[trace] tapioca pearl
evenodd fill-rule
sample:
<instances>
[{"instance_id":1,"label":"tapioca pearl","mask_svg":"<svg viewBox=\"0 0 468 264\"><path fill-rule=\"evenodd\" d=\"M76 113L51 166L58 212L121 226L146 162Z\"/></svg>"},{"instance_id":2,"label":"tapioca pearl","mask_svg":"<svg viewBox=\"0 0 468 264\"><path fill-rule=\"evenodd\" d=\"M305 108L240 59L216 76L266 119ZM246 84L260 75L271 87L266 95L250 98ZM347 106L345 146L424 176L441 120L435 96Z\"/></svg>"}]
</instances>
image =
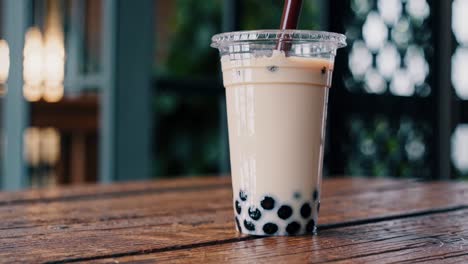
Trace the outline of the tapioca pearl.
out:
<instances>
[{"instance_id":1,"label":"tapioca pearl","mask_svg":"<svg viewBox=\"0 0 468 264\"><path fill-rule=\"evenodd\" d=\"M327 69L324 65L321 70L321 73L324 74L325 74Z\"/></svg>"},{"instance_id":2,"label":"tapioca pearl","mask_svg":"<svg viewBox=\"0 0 468 264\"><path fill-rule=\"evenodd\" d=\"M279 217L284 220L289 218L292 214L293 211L291 207L287 205L284 205L279 208L277 213L278 217Z\"/></svg>"},{"instance_id":3,"label":"tapioca pearl","mask_svg":"<svg viewBox=\"0 0 468 264\"><path fill-rule=\"evenodd\" d=\"M307 223L306 228L306 232L309 233L313 233L315 225L315 221L312 219Z\"/></svg>"},{"instance_id":4,"label":"tapioca pearl","mask_svg":"<svg viewBox=\"0 0 468 264\"><path fill-rule=\"evenodd\" d=\"M286 228L286 231L289 233L287 234L293 235L295 234L300 230L301 226L298 222L294 221L290 223L289 223Z\"/></svg>"},{"instance_id":5,"label":"tapioca pearl","mask_svg":"<svg viewBox=\"0 0 468 264\"><path fill-rule=\"evenodd\" d=\"M269 222L270 223L266 223L263 227L263 230L265 233L270 235L276 233L278 230L278 226L276 224Z\"/></svg>"},{"instance_id":6,"label":"tapioca pearl","mask_svg":"<svg viewBox=\"0 0 468 264\"><path fill-rule=\"evenodd\" d=\"M301 197L301 193L299 192L295 192L293 195L294 199L299 200Z\"/></svg>"},{"instance_id":7,"label":"tapioca pearl","mask_svg":"<svg viewBox=\"0 0 468 264\"><path fill-rule=\"evenodd\" d=\"M255 231L255 225L254 223L250 221L244 220L244 226L247 230L251 231Z\"/></svg>"},{"instance_id":8,"label":"tapioca pearl","mask_svg":"<svg viewBox=\"0 0 468 264\"><path fill-rule=\"evenodd\" d=\"M318 191L316 188L313 193L313 201L316 201L318 198Z\"/></svg>"},{"instance_id":9,"label":"tapioca pearl","mask_svg":"<svg viewBox=\"0 0 468 264\"><path fill-rule=\"evenodd\" d=\"M249 207L248 212L249 216L254 220L258 220L260 219L262 214L261 213L259 209L254 207Z\"/></svg>"},{"instance_id":10,"label":"tapioca pearl","mask_svg":"<svg viewBox=\"0 0 468 264\"><path fill-rule=\"evenodd\" d=\"M246 201L247 199L247 193L243 190L242 189L239 193L239 197L242 201Z\"/></svg>"},{"instance_id":11,"label":"tapioca pearl","mask_svg":"<svg viewBox=\"0 0 468 264\"><path fill-rule=\"evenodd\" d=\"M275 200L273 198L269 196L265 196L261 202L261 207L267 210L272 210L275 206Z\"/></svg>"},{"instance_id":12,"label":"tapioca pearl","mask_svg":"<svg viewBox=\"0 0 468 264\"><path fill-rule=\"evenodd\" d=\"M279 67L275 65L270 65L272 66L268 66L266 67L268 71L272 72L276 72L279 68Z\"/></svg>"},{"instance_id":13,"label":"tapioca pearl","mask_svg":"<svg viewBox=\"0 0 468 264\"><path fill-rule=\"evenodd\" d=\"M241 226L237 217L235 217L235 220L237 228L239 232L242 232Z\"/></svg>"},{"instance_id":14,"label":"tapioca pearl","mask_svg":"<svg viewBox=\"0 0 468 264\"><path fill-rule=\"evenodd\" d=\"M300 211L302 217L307 219L308 218L310 217L312 209L309 203L304 203L301 208Z\"/></svg>"},{"instance_id":15,"label":"tapioca pearl","mask_svg":"<svg viewBox=\"0 0 468 264\"><path fill-rule=\"evenodd\" d=\"M319 213L320 209L320 200L317 205L317 215Z\"/></svg>"},{"instance_id":16,"label":"tapioca pearl","mask_svg":"<svg viewBox=\"0 0 468 264\"><path fill-rule=\"evenodd\" d=\"M235 203L235 209L238 215L239 214L241 213L241 209L242 209L238 200L236 200Z\"/></svg>"}]
</instances>

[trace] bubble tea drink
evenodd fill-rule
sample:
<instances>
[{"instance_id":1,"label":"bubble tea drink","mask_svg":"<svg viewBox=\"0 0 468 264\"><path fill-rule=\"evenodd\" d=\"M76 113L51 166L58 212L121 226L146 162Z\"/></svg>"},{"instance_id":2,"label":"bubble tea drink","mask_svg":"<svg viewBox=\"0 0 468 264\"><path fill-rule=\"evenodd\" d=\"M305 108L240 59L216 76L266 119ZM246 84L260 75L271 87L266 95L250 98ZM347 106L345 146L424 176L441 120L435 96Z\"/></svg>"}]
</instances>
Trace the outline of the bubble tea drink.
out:
<instances>
[{"instance_id":1,"label":"bubble tea drink","mask_svg":"<svg viewBox=\"0 0 468 264\"><path fill-rule=\"evenodd\" d=\"M243 233L255 235L297 235L315 232L320 205L320 196L327 103L336 50L345 45L345 37L340 34L314 31L292 30L263 30L226 33L215 35L212 39L212 47L218 48L220 52L224 84L226 92L233 193L233 204L237 229ZM278 41L289 47L286 51L277 49Z\"/></svg>"}]
</instances>

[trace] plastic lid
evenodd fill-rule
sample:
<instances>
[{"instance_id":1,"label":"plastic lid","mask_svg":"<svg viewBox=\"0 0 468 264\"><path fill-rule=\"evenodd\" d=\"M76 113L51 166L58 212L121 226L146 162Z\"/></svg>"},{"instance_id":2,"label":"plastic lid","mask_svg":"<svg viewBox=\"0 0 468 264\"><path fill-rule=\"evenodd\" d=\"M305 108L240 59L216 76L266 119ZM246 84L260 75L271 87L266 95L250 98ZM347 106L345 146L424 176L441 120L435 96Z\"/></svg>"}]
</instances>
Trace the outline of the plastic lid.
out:
<instances>
[{"instance_id":1,"label":"plastic lid","mask_svg":"<svg viewBox=\"0 0 468 264\"><path fill-rule=\"evenodd\" d=\"M239 44L245 42L276 42L280 40L284 42L303 43L328 43L336 45L337 48L346 47L346 36L342 34L330 32L306 30L254 30L252 31L243 31L229 32L213 35L212 40L211 47L218 48L234 44Z\"/></svg>"}]
</instances>

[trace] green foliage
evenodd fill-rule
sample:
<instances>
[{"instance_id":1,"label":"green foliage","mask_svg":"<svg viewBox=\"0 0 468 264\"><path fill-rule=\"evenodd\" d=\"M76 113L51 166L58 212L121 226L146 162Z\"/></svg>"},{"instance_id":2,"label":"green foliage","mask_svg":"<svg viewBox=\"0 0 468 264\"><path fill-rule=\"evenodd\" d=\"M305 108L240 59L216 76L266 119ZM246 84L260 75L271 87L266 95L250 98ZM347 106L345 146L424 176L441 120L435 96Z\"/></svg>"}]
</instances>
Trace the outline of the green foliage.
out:
<instances>
[{"instance_id":1,"label":"green foliage","mask_svg":"<svg viewBox=\"0 0 468 264\"><path fill-rule=\"evenodd\" d=\"M156 164L154 170L155 176L186 175L196 175L214 173L218 172L218 159L221 155L219 145L220 136L219 123L219 113L218 109L219 99L216 97L192 96L168 94L159 94L155 100L155 108L158 118L157 134L155 136L156 154Z\"/></svg>"},{"instance_id":2,"label":"green foliage","mask_svg":"<svg viewBox=\"0 0 468 264\"><path fill-rule=\"evenodd\" d=\"M213 76L217 73L218 59L217 51L209 46L212 35L221 32L221 19L222 1L218 0L206 0L202 1L196 0L178 0L177 3L175 13L170 22L170 30L173 34L171 39L158 41L170 41L168 54L165 60L159 63L158 72L159 75L187 76Z\"/></svg>"},{"instance_id":3,"label":"green foliage","mask_svg":"<svg viewBox=\"0 0 468 264\"><path fill-rule=\"evenodd\" d=\"M172 37L168 40L158 40L158 42L165 41L169 41L169 48L163 61L158 62L157 71L157 75L173 76L177 77L182 76L192 77L197 76L215 76L218 71L218 58L217 51L209 46L212 36L217 33L221 33L223 1L219 0L177 0L176 5L175 14L169 22L170 32L172 32ZM281 17L283 1L275 0L243 0L241 14L241 30L264 29L273 29L278 28ZM314 1L309 0L304 2L300 23L300 29L316 29L318 24L318 11Z\"/></svg>"},{"instance_id":4,"label":"green foliage","mask_svg":"<svg viewBox=\"0 0 468 264\"><path fill-rule=\"evenodd\" d=\"M454 178L462 180L467 180L468 182L468 172L463 172L458 169L454 166L453 167L453 163L452 162L452 166L454 174Z\"/></svg>"},{"instance_id":5,"label":"green foliage","mask_svg":"<svg viewBox=\"0 0 468 264\"><path fill-rule=\"evenodd\" d=\"M244 0L243 3L241 26L241 30L270 29L278 29L280 23L284 1L274 0ZM318 9L316 3L318 1L306 0L303 4L301 15L299 29L306 29L310 30L318 28Z\"/></svg>"},{"instance_id":6,"label":"green foliage","mask_svg":"<svg viewBox=\"0 0 468 264\"><path fill-rule=\"evenodd\" d=\"M431 137L431 130L427 123L420 123L408 118L402 118L399 120L390 120L386 117L378 116L371 118L363 118L360 116L354 116L350 118L349 127L350 134L348 139L345 139L345 147L348 157L346 164L345 173L350 175L367 176L386 176L409 177L426 177L430 176L430 156L429 141Z\"/></svg>"}]
</instances>

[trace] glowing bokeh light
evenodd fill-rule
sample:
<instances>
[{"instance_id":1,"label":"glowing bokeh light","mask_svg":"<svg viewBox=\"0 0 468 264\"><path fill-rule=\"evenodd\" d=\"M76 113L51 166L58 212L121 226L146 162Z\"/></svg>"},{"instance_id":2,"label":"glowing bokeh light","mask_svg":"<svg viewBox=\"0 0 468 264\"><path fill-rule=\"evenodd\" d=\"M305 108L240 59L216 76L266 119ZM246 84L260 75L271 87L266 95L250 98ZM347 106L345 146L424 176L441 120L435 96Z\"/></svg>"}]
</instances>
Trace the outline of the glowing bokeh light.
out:
<instances>
[{"instance_id":1,"label":"glowing bokeh light","mask_svg":"<svg viewBox=\"0 0 468 264\"><path fill-rule=\"evenodd\" d=\"M426 19L429 16L430 12L430 8L426 0L408 0L406 6L406 10L407 12L413 19L421 21Z\"/></svg>"},{"instance_id":2,"label":"glowing bokeh light","mask_svg":"<svg viewBox=\"0 0 468 264\"><path fill-rule=\"evenodd\" d=\"M395 25L398 21L401 15L402 9L402 4L400 0L378 0L377 2L377 6L380 14L383 19L387 25L391 26Z\"/></svg>"},{"instance_id":3,"label":"glowing bokeh light","mask_svg":"<svg viewBox=\"0 0 468 264\"><path fill-rule=\"evenodd\" d=\"M357 41L353 44L349 59L349 67L354 77L358 78L362 78L362 77L366 72L372 64L372 55L368 49L367 48L364 42L360 41Z\"/></svg>"},{"instance_id":4,"label":"glowing bokeh light","mask_svg":"<svg viewBox=\"0 0 468 264\"><path fill-rule=\"evenodd\" d=\"M394 73L400 66L401 59L397 49L392 43L387 43L379 52L376 59L377 67L380 73L387 79L391 79Z\"/></svg>"},{"instance_id":5,"label":"glowing bokeh light","mask_svg":"<svg viewBox=\"0 0 468 264\"><path fill-rule=\"evenodd\" d=\"M10 61L9 48L8 44L5 40L1 39L0 40L0 84L4 84L8 78L9 72Z\"/></svg>"},{"instance_id":6,"label":"glowing bokeh light","mask_svg":"<svg viewBox=\"0 0 468 264\"><path fill-rule=\"evenodd\" d=\"M468 0L454 0L452 3L452 30L457 40L460 44L468 45L468 23L467 19L468 9Z\"/></svg>"},{"instance_id":7,"label":"glowing bokeh light","mask_svg":"<svg viewBox=\"0 0 468 264\"><path fill-rule=\"evenodd\" d=\"M388 29L380 16L377 12L373 11L369 13L363 26L362 32L364 40L369 48L371 50L375 52L382 48L384 44L388 37Z\"/></svg>"},{"instance_id":8,"label":"glowing bokeh light","mask_svg":"<svg viewBox=\"0 0 468 264\"><path fill-rule=\"evenodd\" d=\"M57 1L51 1L48 11L44 37L38 27L33 27L28 30L25 36L23 67L23 75L24 81L23 94L27 101L37 101L42 98L48 102L56 102L63 98L64 92L64 88L63 84L64 78L65 56L64 41L61 19L58 3Z\"/></svg>"},{"instance_id":9,"label":"glowing bokeh light","mask_svg":"<svg viewBox=\"0 0 468 264\"><path fill-rule=\"evenodd\" d=\"M455 130L452 136L451 143L451 155L454 166L459 170L464 173L468 172L468 124L459 124Z\"/></svg>"},{"instance_id":10,"label":"glowing bokeh light","mask_svg":"<svg viewBox=\"0 0 468 264\"><path fill-rule=\"evenodd\" d=\"M370 69L366 72L365 77L365 88L366 92L380 94L385 92L387 88L387 87L386 83L384 79L378 71L374 69Z\"/></svg>"},{"instance_id":11,"label":"glowing bokeh light","mask_svg":"<svg viewBox=\"0 0 468 264\"><path fill-rule=\"evenodd\" d=\"M454 88L457 95L462 99L468 99L468 48L458 47L455 52L452 58L452 69L451 76L452 84Z\"/></svg>"},{"instance_id":12,"label":"glowing bokeh light","mask_svg":"<svg viewBox=\"0 0 468 264\"><path fill-rule=\"evenodd\" d=\"M420 85L424 84L426 78L429 73L429 65L425 59L424 52L420 47L412 45L407 48L406 54L404 59L406 67L407 68L412 80L415 85Z\"/></svg>"},{"instance_id":13,"label":"glowing bokeh light","mask_svg":"<svg viewBox=\"0 0 468 264\"><path fill-rule=\"evenodd\" d=\"M390 90L394 95L403 96L411 96L414 94L415 88L410 75L406 69L398 69L393 76L392 80L390 84Z\"/></svg>"}]
</instances>

